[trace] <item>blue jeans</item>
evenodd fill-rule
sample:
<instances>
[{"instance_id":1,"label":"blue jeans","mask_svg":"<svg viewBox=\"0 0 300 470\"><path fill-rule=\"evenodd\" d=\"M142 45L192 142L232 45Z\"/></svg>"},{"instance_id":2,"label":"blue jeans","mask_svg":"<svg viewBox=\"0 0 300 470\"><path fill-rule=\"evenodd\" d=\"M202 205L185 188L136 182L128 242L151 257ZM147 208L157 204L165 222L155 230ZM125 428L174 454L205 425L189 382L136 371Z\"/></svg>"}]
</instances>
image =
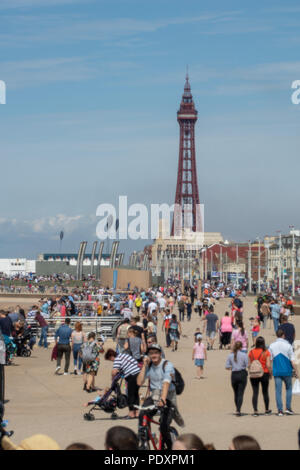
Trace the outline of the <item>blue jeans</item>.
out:
<instances>
[{"instance_id":1,"label":"blue jeans","mask_svg":"<svg viewBox=\"0 0 300 470\"><path fill-rule=\"evenodd\" d=\"M48 332L48 326L41 328L41 334L40 339L38 345L40 347L44 346L44 348L48 348L47 336Z\"/></svg>"},{"instance_id":2,"label":"blue jeans","mask_svg":"<svg viewBox=\"0 0 300 470\"><path fill-rule=\"evenodd\" d=\"M284 376L286 377L274 377L275 381L276 402L277 404L278 411L283 411L282 394L282 384L284 381L286 388L286 409L290 410L291 408L292 396L292 377L288 376Z\"/></svg>"},{"instance_id":3,"label":"blue jeans","mask_svg":"<svg viewBox=\"0 0 300 470\"><path fill-rule=\"evenodd\" d=\"M279 319L273 318L273 321L275 333L277 333L277 331L279 327Z\"/></svg>"},{"instance_id":4,"label":"blue jeans","mask_svg":"<svg viewBox=\"0 0 300 470\"><path fill-rule=\"evenodd\" d=\"M83 344L74 344L73 347L73 352L74 366L76 369L77 365L77 361L78 363L78 369L80 372L82 365L82 360L80 355L79 354L80 349L82 345Z\"/></svg>"}]
</instances>

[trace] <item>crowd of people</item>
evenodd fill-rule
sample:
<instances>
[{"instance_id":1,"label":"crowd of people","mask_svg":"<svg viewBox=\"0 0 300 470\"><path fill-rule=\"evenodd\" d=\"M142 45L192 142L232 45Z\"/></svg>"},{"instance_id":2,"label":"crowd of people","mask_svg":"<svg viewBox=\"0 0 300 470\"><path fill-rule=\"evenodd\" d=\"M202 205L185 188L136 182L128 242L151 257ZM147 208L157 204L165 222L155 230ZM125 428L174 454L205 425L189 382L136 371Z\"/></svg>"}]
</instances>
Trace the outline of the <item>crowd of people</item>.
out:
<instances>
[{"instance_id":1,"label":"crowd of people","mask_svg":"<svg viewBox=\"0 0 300 470\"><path fill-rule=\"evenodd\" d=\"M20 308L13 312L0 312L0 325L5 341L12 335L12 331L24 326L29 318L35 319L40 329L40 339L38 346L48 348L47 335L49 323L55 316L59 311L60 321L55 332L55 345L51 357L57 361L55 374L60 375L63 355L65 356L64 375L69 375L71 354L73 353L75 375L82 375L84 392L98 394L94 400L85 403L86 407L102 403L109 389L100 394L95 382L99 368L101 353L105 360L112 362L111 382L121 377L125 383L128 411L127 419L137 419L138 433L131 441L139 446L146 439L144 425L145 417L150 420L160 410L160 431L162 438L162 448L178 450L188 449L205 450L214 449L213 445L205 446L198 436L187 434L175 439L172 434L171 421L175 421L178 426L184 427L184 420L178 408L177 397L184 389L184 382L180 371L174 366L186 322L190 322L193 315L198 319L198 326L193 336L191 347L191 358L196 368L196 379L203 380L205 364L208 359L208 351L227 349L228 353L225 368L231 371L231 380L237 417L241 417L244 394L249 376L252 389L253 417L259 417L258 404L259 388L261 383L266 416L271 414L269 391L270 381L274 376L277 416L292 415L292 377L299 377L293 346L296 335L295 328L290 320L294 313L293 299L271 292L257 298L255 302L256 315L250 318L249 326L245 326L244 303L245 291L222 285L216 286L205 283L199 295L196 286L188 286L183 290L178 286L170 286L132 292L121 295L107 292L102 288L92 295L88 288L80 293L93 303L93 313L98 316L114 315L116 320L113 332L115 347L105 348L104 340L92 332L85 334L81 321L77 321L72 329L71 323L78 293L62 297L42 299L39 305L33 306L27 314ZM232 441L230 449L239 451L242 447L259 451L260 445L250 436L240 436ZM277 339L268 347L262 333L273 325ZM221 318L215 312L217 301L228 298L228 309ZM106 449L114 448L112 442L114 437L107 433ZM140 391L144 384L148 384L146 397L141 397ZM163 331L164 345L159 344L159 328ZM283 407L282 390L283 383L286 389L286 401ZM170 350L172 360L167 360L164 348Z\"/></svg>"}]
</instances>

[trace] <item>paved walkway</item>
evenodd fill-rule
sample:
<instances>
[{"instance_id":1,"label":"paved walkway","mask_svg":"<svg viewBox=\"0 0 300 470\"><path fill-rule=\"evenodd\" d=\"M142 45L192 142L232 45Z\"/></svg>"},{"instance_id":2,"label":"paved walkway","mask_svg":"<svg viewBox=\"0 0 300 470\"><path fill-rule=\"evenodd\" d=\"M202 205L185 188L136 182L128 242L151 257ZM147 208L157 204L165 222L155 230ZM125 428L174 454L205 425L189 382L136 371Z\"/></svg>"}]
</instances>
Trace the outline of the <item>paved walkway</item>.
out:
<instances>
[{"instance_id":1,"label":"paved walkway","mask_svg":"<svg viewBox=\"0 0 300 470\"><path fill-rule=\"evenodd\" d=\"M251 387L248 382L242 411L247 415L237 419L233 414L234 410L233 394L230 383L230 372L226 371L224 366L228 352L216 350L208 352L208 361L205 368L205 381L194 380L195 368L192 361L193 334L199 323L198 317L193 313L192 322L183 324L183 337L180 343L178 352L173 353L167 349L167 358L175 363L177 368L182 371L186 384L186 388L182 396L178 397L179 407L187 424L183 431L197 433L205 443L213 443L218 450L227 449L232 438L238 434L250 434L257 438L263 449L297 449L297 433L300 423L300 397L293 398L293 410L299 414L293 417L261 416L257 418L252 418ZM54 376L55 364L50 362L50 352L35 348L31 359L17 358L14 366L6 368L7 382L7 398L9 402L6 406L6 417L9 421L10 428L15 430L14 442L18 442L27 436L37 433L45 433L56 439L62 448L75 441L85 442L97 449L103 449L105 433L112 426L119 424L137 430L137 421L111 420L109 415L98 411L95 422L87 422L83 420L84 409L81 405L93 396L82 391L82 378L77 376ZM110 384L111 363L102 360L97 385L102 388ZM249 318L255 314L253 298L245 300L246 326L249 332ZM228 298L217 303L216 312L220 315L226 311L229 303ZM261 331L268 344L275 339L272 328ZM274 385L272 380L270 387L271 409L276 412ZM300 338L300 320L298 316L294 321ZM126 416L127 410L119 410L118 415ZM262 397L260 395L259 410L263 411ZM161 345L165 345L161 336Z\"/></svg>"}]
</instances>

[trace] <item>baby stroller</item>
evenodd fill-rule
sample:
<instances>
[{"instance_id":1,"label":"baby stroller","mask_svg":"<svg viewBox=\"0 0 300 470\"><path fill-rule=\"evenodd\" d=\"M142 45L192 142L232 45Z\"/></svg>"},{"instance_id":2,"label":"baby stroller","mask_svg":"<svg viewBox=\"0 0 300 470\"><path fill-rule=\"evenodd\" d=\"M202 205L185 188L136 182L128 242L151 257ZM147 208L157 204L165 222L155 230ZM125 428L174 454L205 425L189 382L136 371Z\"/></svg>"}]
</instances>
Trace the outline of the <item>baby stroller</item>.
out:
<instances>
[{"instance_id":1,"label":"baby stroller","mask_svg":"<svg viewBox=\"0 0 300 470\"><path fill-rule=\"evenodd\" d=\"M88 404L93 406L89 411L89 412L84 414L84 419L87 421L94 421L95 417L92 412L95 410L100 410L105 412L111 414L111 419L117 419L118 417L116 410L117 408L122 409L128 406L127 396L121 392L122 376L119 372L113 380L110 388L101 398L100 396L93 401ZM120 378L121 382L119 383Z\"/></svg>"},{"instance_id":2,"label":"baby stroller","mask_svg":"<svg viewBox=\"0 0 300 470\"><path fill-rule=\"evenodd\" d=\"M33 335L32 331L30 327L28 327L23 333L23 335L15 338L14 341L16 345L17 350L16 351L17 356L20 357L29 357L31 356L31 352L30 343L32 339Z\"/></svg>"}]
</instances>

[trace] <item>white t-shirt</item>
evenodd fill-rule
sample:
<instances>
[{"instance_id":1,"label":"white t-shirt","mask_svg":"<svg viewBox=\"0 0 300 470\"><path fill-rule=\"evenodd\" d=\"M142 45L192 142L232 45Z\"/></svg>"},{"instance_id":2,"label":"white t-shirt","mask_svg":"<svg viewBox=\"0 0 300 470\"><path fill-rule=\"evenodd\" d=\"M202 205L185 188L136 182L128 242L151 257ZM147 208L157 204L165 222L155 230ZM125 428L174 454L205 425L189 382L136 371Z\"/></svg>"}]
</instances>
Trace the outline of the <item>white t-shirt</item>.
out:
<instances>
[{"instance_id":1,"label":"white t-shirt","mask_svg":"<svg viewBox=\"0 0 300 470\"><path fill-rule=\"evenodd\" d=\"M159 305L161 309L164 309L166 306L166 301L163 297L159 299L158 298Z\"/></svg>"},{"instance_id":2,"label":"white t-shirt","mask_svg":"<svg viewBox=\"0 0 300 470\"><path fill-rule=\"evenodd\" d=\"M128 318L130 320L132 315L132 311L128 308L125 308L121 311L121 315L125 318L124 319Z\"/></svg>"},{"instance_id":3,"label":"white t-shirt","mask_svg":"<svg viewBox=\"0 0 300 470\"><path fill-rule=\"evenodd\" d=\"M157 304L154 302L152 302L150 303L148 309L149 307L150 314L157 309Z\"/></svg>"}]
</instances>

